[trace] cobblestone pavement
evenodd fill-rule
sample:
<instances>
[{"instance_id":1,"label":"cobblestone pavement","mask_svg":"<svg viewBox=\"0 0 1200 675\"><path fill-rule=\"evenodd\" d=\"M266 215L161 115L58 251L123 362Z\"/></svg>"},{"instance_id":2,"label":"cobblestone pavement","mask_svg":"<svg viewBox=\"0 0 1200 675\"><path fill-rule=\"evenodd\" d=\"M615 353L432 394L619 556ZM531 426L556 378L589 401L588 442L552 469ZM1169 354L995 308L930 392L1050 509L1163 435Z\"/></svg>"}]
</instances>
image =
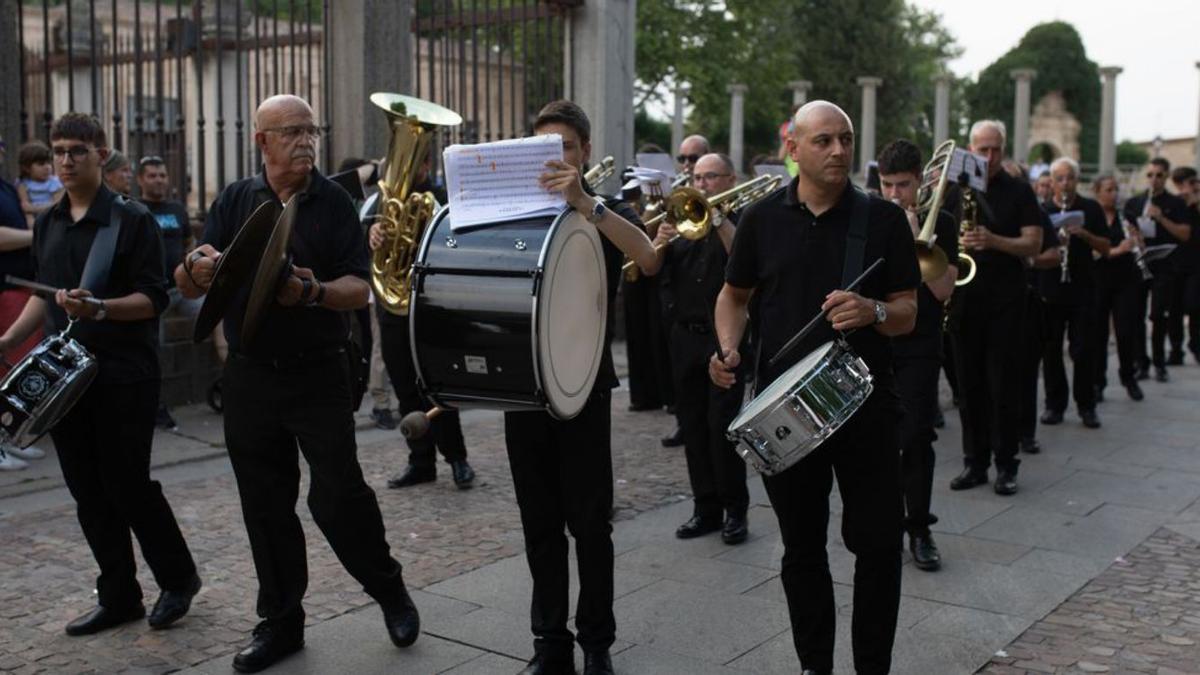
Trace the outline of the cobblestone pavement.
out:
<instances>
[{"instance_id":1,"label":"cobblestone pavement","mask_svg":"<svg viewBox=\"0 0 1200 675\"><path fill-rule=\"evenodd\" d=\"M1025 632L979 672L994 675L1012 675L1018 673L1151 673L1159 675L1200 674L1200 569L1200 542L1163 527Z\"/></svg>"},{"instance_id":2,"label":"cobblestone pavement","mask_svg":"<svg viewBox=\"0 0 1200 675\"><path fill-rule=\"evenodd\" d=\"M170 671L235 651L246 639L254 623L255 576L232 474L163 486L199 566L204 585L188 617L172 630L152 631L141 621L88 638L68 638L62 631L65 623L93 606L94 562L82 538L73 507L64 506L0 518L0 673L69 672ZM448 468L442 463L438 482L398 491L384 488L386 481L406 459L398 433L393 439L361 445L359 455L367 481L376 488L394 554L405 566L405 579L411 588L420 588L523 551L520 525L503 445L501 415L483 412L464 425L471 461L479 476L475 489L459 492L450 481ZM673 422L664 412L627 414L628 395L617 391L613 398L615 499L618 520L681 498L688 489L682 449L663 449L658 440ZM312 521L303 503L298 507L308 540L310 584L305 604L310 626L372 603L340 565ZM159 593L144 563L139 573L148 605Z\"/></svg>"}]
</instances>

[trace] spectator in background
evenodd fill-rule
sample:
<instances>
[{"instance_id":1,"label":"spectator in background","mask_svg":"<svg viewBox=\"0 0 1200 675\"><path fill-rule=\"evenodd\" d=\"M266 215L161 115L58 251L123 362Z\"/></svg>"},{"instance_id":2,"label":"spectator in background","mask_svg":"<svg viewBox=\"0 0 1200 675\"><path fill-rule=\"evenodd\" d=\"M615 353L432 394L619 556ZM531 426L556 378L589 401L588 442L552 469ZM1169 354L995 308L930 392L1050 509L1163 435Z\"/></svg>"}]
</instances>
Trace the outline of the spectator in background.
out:
<instances>
[{"instance_id":1,"label":"spectator in background","mask_svg":"<svg viewBox=\"0 0 1200 675\"><path fill-rule=\"evenodd\" d=\"M119 151L113 149L102 167L104 183L112 190L127 197L132 193L133 175L129 159Z\"/></svg>"},{"instance_id":2,"label":"spectator in background","mask_svg":"<svg viewBox=\"0 0 1200 675\"><path fill-rule=\"evenodd\" d=\"M16 190L20 200L20 204L27 226L31 226L36 217L53 206L63 194L64 188L58 177L53 174L51 150L41 141L33 141L22 145L18 152L20 175Z\"/></svg>"},{"instance_id":3,"label":"spectator in background","mask_svg":"<svg viewBox=\"0 0 1200 675\"><path fill-rule=\"evenodd\" d=\"M1034 181L1034 190L1040 204L1047 204L1052 202L1054 195L1054 188L1052 178L1047 170L1036 177Z\"/></svg>"},{"instance_id":4,"label":"spectator in background","mask_svg":"<svg viewBox=\"0 0 1200 675\"><path fill-rule=\"evenodd\" d=\"M171 187L166 162L160 156L145 156L138 162L137 181L142 201L157 221L162 238L165 270L173 270L182 261L183 251L191 249L191 231L187 209L182 203L168 199ZM159 407L156 417L156 426L169 430L177 430L178 426L160 393ZM160 346L163 341L162 323L172 307L178 304L181 298L172 275L167 275L169 304L160 317Z\"/></svg>"}]
</instances>

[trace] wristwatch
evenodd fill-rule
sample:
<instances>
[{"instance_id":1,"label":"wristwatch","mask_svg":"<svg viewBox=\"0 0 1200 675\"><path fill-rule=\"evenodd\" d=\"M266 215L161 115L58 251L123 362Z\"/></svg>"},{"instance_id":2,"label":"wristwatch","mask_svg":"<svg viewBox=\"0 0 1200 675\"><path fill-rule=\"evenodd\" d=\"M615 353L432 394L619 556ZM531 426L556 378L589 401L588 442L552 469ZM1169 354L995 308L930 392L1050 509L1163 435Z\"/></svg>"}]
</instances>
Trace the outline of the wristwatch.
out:
<instances>
[{"instance_id":1,"label":"wristwatch","mask_svg":"<svg viewBox=\"0 0 1200 675\"><path fill-rule=\"evenodd\" d=\"M599 223L602 219L606 210L607 210L603 200L599 198L595 198L595 203L590 212L586 214L586 219L594 225Z\"/></svg>"},{"instance_id":2,"label":"wristwatch","mask_svg":"<svg viewBox=\"0 0 1200 675\"><path fill-rule=\"evenodd\" d=\"M887 313L885 305L879 301L875 301L874 306L875 324L883 324L887 319Z\"/></svg>"},{"instance_id":3,"label":"wristwatch","mask_svg":"<svg viewBox=\"0 0 1200 675\"><path fill-rule=\"evenodd\" d=\"M93 320L100 321L104 320L107 316L108 313L106 304L101 300L99 303L99 307L96 313L93 318Z\"/></svg>"}]
</instances>

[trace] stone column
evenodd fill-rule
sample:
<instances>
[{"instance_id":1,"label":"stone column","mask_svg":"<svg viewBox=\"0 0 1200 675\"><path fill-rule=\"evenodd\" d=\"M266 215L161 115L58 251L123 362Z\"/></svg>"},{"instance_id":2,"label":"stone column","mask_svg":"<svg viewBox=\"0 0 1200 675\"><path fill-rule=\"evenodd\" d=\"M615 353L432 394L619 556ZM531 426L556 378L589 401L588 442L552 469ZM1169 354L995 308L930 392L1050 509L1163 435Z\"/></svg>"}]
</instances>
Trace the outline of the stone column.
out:
<instances>
[{"instance_id":1,"label":"stone column","mask_svg":"<svg viewBox=\"0 0 1200 675\"><path fill-rule=\"evenodd\" d=\"M339 0L336 19L330 21L329 47L331 51L330 96L332 110L318 113L319 121L330 124L329 149L334 167L346 156L377 157L386 155L390 134L385 114L369 101L369 95L377 90L411 95L413 91L413 56L414 42L411 37L411 23L413 15L413 0ZM315 108L322 102L312 101Z\"/></svg>"},{"instance_id":2,"label":"stone column","mask_svg":"<svg viewBox=\"0 0 1200 675\"><path fill-rule=\"evenodd\" d=\"M788 85L791 89L793 93L793 107L804 105L808 99L808 94L812 87L812 82L807 80L795 80L789 82Z\"/></svg>"},{"instance_id":3,"label":"stone column","mask_svg":"<svg viewBox=\"0 0 1200 675\"><path fill-rule=\"evenodd\" d=\"M684 86L677 86L674 91L674 111L672 120L671 135L671 147L667 150L668 154L673 154L678 151L684 137L684 107L687 96L689 92L688 88Z\"/></svg>"},{"instance_id":4,"label":"stone column","mask_svg":"<svg viewBox=\"0 0 1200 675\"><path fill-rule=\"evenodd\" d=\"M592 158L596 160L611 154L619 171L632 163L634 136L633 88L635 76L635 22L636 0L588 0L571 13L565 52L564 72L574 74L573 83L569 77L566 97L581 106L589 117L592 129Z\"/></svg>"},{"instance_id":5,"label":"stone column","mask_svg":"<svg viewBox=\"0 0 1200 675\"><path fill-rule=\"evenodd\" d=\"M734 166L735 172L740 174L744 169L744 99L749 87L745 84L735 83L727 86L727 91L731 96L729 143L729 154Z\"/></svg>"},{"instance_id":6,"label":"stone column","mask_svg":"<svg viewBox=\"0 0 1200 675\"><path fill-rule=\"evenodd\" d=\"M22 105L20 97L18 28L17 28L18 0L0 0L0 133L7 145L5 164L0 165L0 175L13 179L17 174L17 150L21 143L19 111Z\"/></svg>"},{"instance_id":7,"label":"stone column","mask_svg":"<svg viewBox=\"0 0 1200 675\"><path fill-rule=\"evenodd\" d=\"M1116 77L1123 71L1120 66L1101 67L1099 71L1103 79L1102 88L1102 103L1099 150L1099 172L1104 173L1113 173L1116 163L1115 140L1115 97Z\"/></svg>"},{"instance_id":8,"label":"stone column","mask_svg":"<svg viewBox=\"0 0 1200 675\"><path fill-rule=\"evenodd\" d=\"M935 87L934 143L935 147L949 138L950 92L950 88L953 78L952 74L943 71L934 77Z\"/></svg>"},{"instance_id":9,"label":"stone column","mask_svg":"<svg viewBox=\"0 0 1200 675\"><path fill-rule=\"evenodd\" d=\"M1012 146L1011 157L1018 162L1025 162L1029 151L1028 140L1030 121L1031 93L1031 82L1036 76L1036 70L1028 68L1022 68L1011 70L1010 75L1016 83L1014 107L1014 128L1011 135L1012 139Z\"/></svg>"},{"instance_id":10,"label":"stone column","mask_svg":"<svg viewBox=\"0 0 1200 675\"><path fill-rule=\"evenodd\" d=\"M860 151L859 172L865 176L867 163L875 159L876 129L876 90L883 82L882 78L867 76L857 78L856 83L862 87L862 115L860 128L857 135Z\"/></svg>"}]
</instances>

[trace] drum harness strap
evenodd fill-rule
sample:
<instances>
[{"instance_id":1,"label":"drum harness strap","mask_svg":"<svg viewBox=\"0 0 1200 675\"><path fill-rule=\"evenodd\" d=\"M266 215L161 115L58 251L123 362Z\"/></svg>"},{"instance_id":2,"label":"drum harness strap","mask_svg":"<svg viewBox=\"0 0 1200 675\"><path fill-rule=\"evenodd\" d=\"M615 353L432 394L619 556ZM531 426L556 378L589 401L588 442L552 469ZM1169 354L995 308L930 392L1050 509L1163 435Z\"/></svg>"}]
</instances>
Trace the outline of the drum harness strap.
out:
<instances>
[{"instance_id":1,"label":"drum harness strap","mask_svg":"<svg viewBox=\"0 0 1200 675\"><path fill-rule=\"evenodd\" d=\"M97 296L103 291L108 282L118 237L122 222L126 201L122 196L117 195L112 206L109 225L98 228L92 244L81 275L79 287L90 291Z\"/></svg>"}]
</instances>

